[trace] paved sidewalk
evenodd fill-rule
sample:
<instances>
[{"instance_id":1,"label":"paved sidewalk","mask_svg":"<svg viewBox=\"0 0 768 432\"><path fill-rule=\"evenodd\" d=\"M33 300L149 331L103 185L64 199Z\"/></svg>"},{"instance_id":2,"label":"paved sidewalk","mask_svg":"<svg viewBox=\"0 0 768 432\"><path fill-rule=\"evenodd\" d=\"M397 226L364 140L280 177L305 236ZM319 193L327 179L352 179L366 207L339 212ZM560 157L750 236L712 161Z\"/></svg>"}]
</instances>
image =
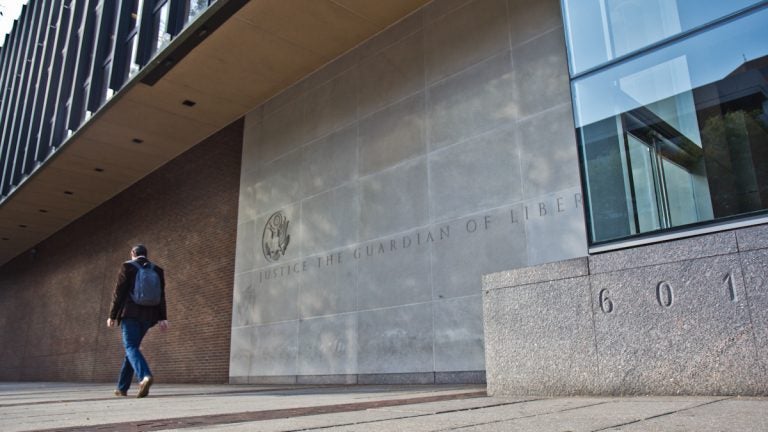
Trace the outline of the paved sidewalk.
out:
<instances>
[{"instance_id":1,"label":"paved sidewalk","mask_svg":"<svg viewBox=\"0 0 768 432\"><path fill-rule=\"evenodd\" d=\"M768 398L710 397L643 397L629 398L595 397L543 398L534 397L494 398L485 396L484 386L344 386L320 387L298 386L221 386L155 384L148 399L112 397L112 384L36 383L0 383L0 431L58 430L73 431L129 431L164 430L205 431L353 431L357 432L400 431L467 431L477 432L500 431L623 431L627 432L646 431L768 431Z\"/></svg>"}]
</instances>

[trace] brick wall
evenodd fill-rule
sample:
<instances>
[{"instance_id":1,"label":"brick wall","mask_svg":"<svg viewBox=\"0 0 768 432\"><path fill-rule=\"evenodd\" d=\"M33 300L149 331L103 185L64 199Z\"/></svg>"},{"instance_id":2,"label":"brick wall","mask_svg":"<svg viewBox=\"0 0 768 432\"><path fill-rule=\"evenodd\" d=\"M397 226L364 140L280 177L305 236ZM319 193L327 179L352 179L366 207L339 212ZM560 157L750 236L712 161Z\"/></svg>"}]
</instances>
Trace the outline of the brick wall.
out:
<instances>
[{"instance_id":1,"label":"brick wall","mask_svg":"<svg viewBox=\"0 0 768 432\"><path fill-rule=\"evenodd\" d=\"M239 120L181 155L120 194L58 232L37 246L35 257L26 252L0 268L0 380L115 381L124 354L119 329L108 329L105 324L120 263L129 259L130 246L140 242L148 245L150 258L166 270L168 311L171 329L165 333L152 329L141 346L159 382L226 383L228 372L240 160L243 126Z\"/></svg>"}]
</instances>

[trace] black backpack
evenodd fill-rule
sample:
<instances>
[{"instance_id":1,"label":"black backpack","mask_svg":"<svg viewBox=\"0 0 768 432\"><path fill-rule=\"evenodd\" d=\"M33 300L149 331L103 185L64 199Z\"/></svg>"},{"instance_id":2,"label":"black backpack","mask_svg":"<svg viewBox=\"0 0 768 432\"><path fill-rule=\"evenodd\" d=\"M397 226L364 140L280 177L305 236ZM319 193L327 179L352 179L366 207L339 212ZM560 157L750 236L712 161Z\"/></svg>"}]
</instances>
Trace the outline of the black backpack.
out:
<instances>
[{"instance_id":1,"label":"black backpack","mask_svg":"<svg viewBox=\"0 0 768 432\"><path fill-rule=\"evenodd\" d=\"M127 261L137 269L137 273L135 278L134 285L130 293L132 299L135 304L143 306L156 306L161 303L162 291L160 278L153 264L149 262L142 266L141 264L135 261Z\"/></svg>"}]
</instances>

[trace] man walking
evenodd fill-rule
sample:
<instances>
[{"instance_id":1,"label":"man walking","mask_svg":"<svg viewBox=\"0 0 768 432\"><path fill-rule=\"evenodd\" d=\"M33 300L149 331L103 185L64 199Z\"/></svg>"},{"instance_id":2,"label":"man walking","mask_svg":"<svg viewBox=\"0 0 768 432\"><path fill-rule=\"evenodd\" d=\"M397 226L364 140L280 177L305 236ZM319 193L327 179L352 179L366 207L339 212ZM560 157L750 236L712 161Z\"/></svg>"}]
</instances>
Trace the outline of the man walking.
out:
<instances>
[{"instance_id":1,"label":"man walking","mask_svg":"<svg viewBox=\"0 0 768 432\"><path fill-rule=\"evenodd\" d=\"M114 291L110 313L107 322L107 327L114 327L116 323L121 326L123 342L126 354L122 365L115 396L126 396L135 373L139 383L138 399L148 395L153 379L149 366L140 350L140 344L147 331L157 323L164 332L168 327L165 297L165 283L163 269L147 260L147 248L143 245L136 245L131 250L131 260L122 264Z\"/></svg>"}]
</instances>

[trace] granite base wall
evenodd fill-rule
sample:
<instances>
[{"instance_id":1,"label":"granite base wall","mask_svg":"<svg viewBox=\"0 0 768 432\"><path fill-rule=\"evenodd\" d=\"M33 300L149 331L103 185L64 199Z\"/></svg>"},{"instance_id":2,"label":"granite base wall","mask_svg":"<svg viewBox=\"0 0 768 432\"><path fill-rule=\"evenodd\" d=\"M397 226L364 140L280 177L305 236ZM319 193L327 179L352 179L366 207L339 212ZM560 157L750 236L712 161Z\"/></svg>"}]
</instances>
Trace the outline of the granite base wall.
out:
<instances>
[{"instance_id":1,"label":"granite base wall","mask_svg":"<svg viewBox=\"0 0 768 432\"><path fill-rule=\"evenodd\" d=\"M566 261L487 275L483 281L483 299L488 391L493 396L508 395L768 395L768 225L753 227L605 253Z\"/></svg>"}]
</instances>

